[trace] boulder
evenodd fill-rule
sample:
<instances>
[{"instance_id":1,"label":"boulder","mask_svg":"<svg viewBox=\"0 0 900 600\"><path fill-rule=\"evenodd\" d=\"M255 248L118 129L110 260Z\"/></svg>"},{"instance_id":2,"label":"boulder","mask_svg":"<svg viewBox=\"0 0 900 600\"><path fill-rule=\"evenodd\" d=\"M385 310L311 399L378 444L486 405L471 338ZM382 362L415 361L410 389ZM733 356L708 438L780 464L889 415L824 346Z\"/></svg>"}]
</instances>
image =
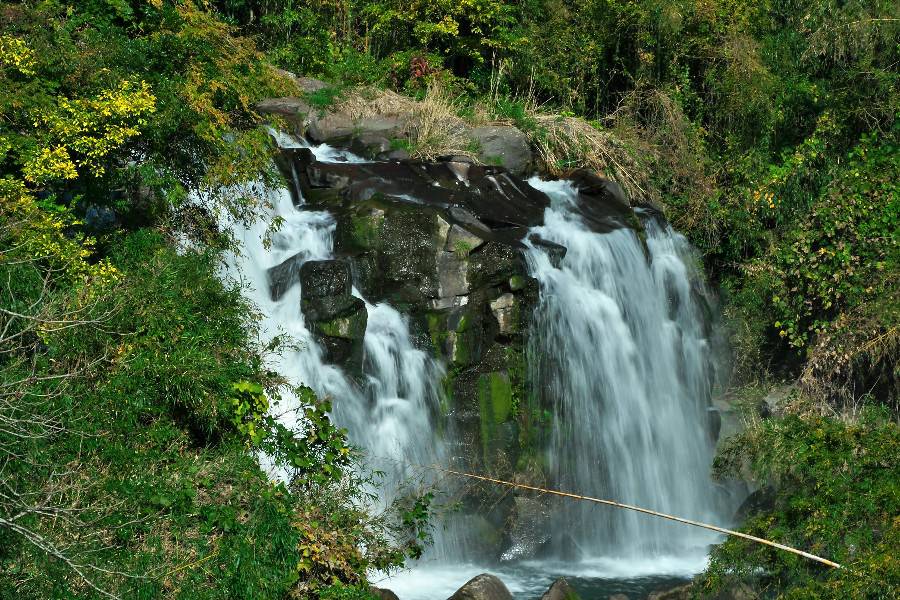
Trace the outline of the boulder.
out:
<instances>
[{"instance_id":1,"label":"boulder","mask_svg":"<svg viewBox=\"0 0 900 600\"><path fill-rule=\"evenodd\" d=\"M524 175L528 173L532 164L532 155L527 137L517 128L510 126L494 126L476 127L470 131L471 138L479 144L478 159L487 164L498 164L516 175Z\"/></svg>"},{"instance_id":2,"label":"boulder","mask_svg":"<svg viewBox=\"0 0 900 600\"><path fill-rule=\"evenodd\" d=\"M259 112L267 114L274 114L289 117L293 117L299 114L306 114L311 112L311 107L307 101L298 97L283 97L279 98L271 98L260 101L256 104L256 108Z\"/></svg>"},{"instance_id":3,"label":"boulder","mask_svg":"<svg viewBox=\"0 0 900 600\"><path fill-rule=\"evenodd\" d=\"M608 600L629 600L629 598L626 594L620 593L609 595Z\"/></svg>"},{"instance_id":4,"label":"boulder","mask_svg":"<svg viewBox=\"0 0 900 600\"><path fill-rule=\"evenodd\" d=\"M542 596L540 600L580 600L580 596L568 583L564 578L558 578Z\"/></svg>"},{"instance_id":5,"label":"boulder","mask_svg":"<svg viewBox=\"0 0 900 600\"><path fill-rule=\"evenodd\" d=\"M268 269L267 274L269 285L271 299L275 301L279 300L287 290L300 280L300 269L306 257L304 254L296 254L274 267Z\"/></svg>"},{"instance_id":6,"label":"boulder","mask_svg":"<svg viewBox=\"0 0 900 600\"><path fill-rule=\"evenodd\" d=\"M363 351L363 340L367 323L367 310L364 302L352 295L351 271L348 262L343 260L306 261L300 268L299 276L302 288L301 309L314 334L326 351L326 358L331 362L343 365L351 373L357 374L361 372Z\"/></svg>"},{"instance_id":7,"label":"boulder","mask_svg":"<svg viewBox=\"0 0 900 600\"><path fill-rule=\"evenodd\" d=\"M500 579L493 575L487 574L481 574L471 579L454 593L448 600L512 600L512 596L507 588Z\"/></svg>"},{"instance_id":8,"label":"boulder","mask_svg":"<svg viewBox=\"0 0 900 600\"><path fill-rule=\"evenodd\" d=\"M349 142L357 131L356 123L348 114L331 112L319 114L311 111L309 118L309 125L306 131L307 136L315 143L325 143L333 145L344 145Z\"/></svg>"},{"instance_id":9,"label":"boulder","mask_svg":"<svg viewBox=\"0 0 900 600\"><path fill-rule=\"evenodd\" d=\"M407 118L399 115L380 115L376 116L363 118L357 121L356 126L361 135L365 135L380 136L389 140L408 137L409 123Z\"/></svg>"},{"instance_id":10,"label":"boulder","mask_svg":"<svg viewBox=\"0 0 900 600\"><path fill-rule=\"evenodd\" d=\"M256 104L256 109L261 113L275 115L282 118L289 125L290 133L300 136L305 134L308 119L313 111L311 106L305 99L296 97L283 97L281 98L272 98L263 100Z\"/></svg>"},{"instance_id":11,"label":"boulder","mask_svg":"<svg viewBox=\"0 0 900 600\"><path fill-rule=\"evenodd\" d=\"M400 600L396 593L388 589L380 588L372 586L369 589L370 594L380 600Z\"/></svg>"},{"instance_id":12,"label":"boulder","mask_svg":"<svg viewBox=\"0 0 900 600\"><path fill-rule=\"evenodd\" d=\"M329 85L323 81L309 77L299 76L292 72L278 68L274 68L274 71L280 75L288 78L294 82L300 90L301 90L305 93L313 93L324 88L329 87Z\"/></svg>"},{"instance_id":13,"label":"boulder","mask_svg":"<svg viewBox=\"0 0 900 600\"><path fill-rule=\"evenodd\" d=\"M350 295L352 283L349 265L343 260L320 260L318 261L309 261L303 264L300 270L300 278L302 283L304 299L321 298Z\"/></svg>"}]
</instances>

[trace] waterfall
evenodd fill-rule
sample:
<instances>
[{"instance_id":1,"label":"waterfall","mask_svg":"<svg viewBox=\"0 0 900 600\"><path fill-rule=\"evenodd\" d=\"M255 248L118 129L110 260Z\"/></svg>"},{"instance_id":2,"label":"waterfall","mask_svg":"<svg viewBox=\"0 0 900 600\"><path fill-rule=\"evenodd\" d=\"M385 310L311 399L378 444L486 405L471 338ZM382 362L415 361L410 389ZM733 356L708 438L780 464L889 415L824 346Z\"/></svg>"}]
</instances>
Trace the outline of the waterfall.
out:
<instances>
[{"instance_id":1,"label":"waterfall","mask_svg":"<svg viewBox=\"0 0 900 600\"><path fill-rule=\"evenodd\" d=\"M546 245L524 241L530 273L540 282L540 295L529 337L529 378L538 401L554 413L546 451L546 470L553 486L587 495L609 498L700 520L722 523L715 489L708 476L714 445L707 432L707 409L716 366L709 340L709 320L687 240L651 218L646 221L645 240L628 228L602 234L590 231L577 213L577 193L569 183L529 180L553 199L542 224L529 232L568 249L563 261L554 263ZM255 193L269 199L263 215L252 223L223 222L233 233L239 249L226 257L227 276L242 282L243 293L259 309L262 345L285 335L294 343L265 358L267 368L280 372L292 385L306 385L332 401L332 419L368 457L367 467L385 472L378 509L391 503L417 474L409 465L448 464L454 433L442 410L444 366L414 344L407 318L387 303L365 302L368 319L363 344L363 377L355 380L327 361L300 309L303 291L299 281L277 299L271 298L267 270L296 255L300 262L333 259L334 217L328 213L294 206L289 190L257 187ZM467 521L479 515L454 514L435 526L433 548L409 571L386 582L407 600L445 596L474 574L489 570L499 573L514 593L532 595L545 588L551 572L596 581L694 573L705 563L707 546L717 538L704 532L637 514L565 500L551 505L548 529L552 546L540 562L489 566L466 563L480 543L478 528ZM296 417L299 400L289 395L273 410L288 428L303 429ZM359 160L325 146L313 149L319 161ZM260 456L261 465L275 476L287 479L266 456ZM286 138L278 141L283 147L305 144Z\"/></svg>"},{"instance_id":2,"label":"waterfall","mask_svg":"<svg viewBox=\"0 0 900 600\"><path fill-rule=\"evenodd\" d=\"M328 364L300 309L302 290L299 280L275 301L270 294L267 270L298 254L301 262L333 258L334 219L328 212L308 210L294 206L290 192L285 188L270 189L256 184L253 194L267 198L263 213L252 223L229 220L222 223L232 231L239 249L227 255L225 276L241 283L242 292L260 312L259 334L264 347L278 336L287 336L291 342L284 350L266 357L266 367L277 371L293 386L310 386L319 397L332 399L332 418L336 425L347 429L350 443L366 450L366 468L384 472L379 488L381 509L387 506L402 490L410 474L404 463L431 464L444 460L443 445L434 425L442 394L443 367L427 353L413 346L406 318L389 305L366 303L368 320L364 338L363 382L352 381L339 367ZM284 424L295 431L304 425L296 421L300 401L289 393L273 411ZM262 466L274 476L287 479L290 474L277 469L266 455L260 455ZM317 150L319 160L348 159L330 147Z\"/></svg>"},{"instance_id":3,"label":"waterfall","mask_svg":"<svg viewBox=\"0 0 900 600\"><path fill-rule=\"evenodd\" d=\"M707 412L715 370L712 350L705 328L708 320L691 265L691 251L686 239L652 219L646 220L646 248L633 230L625 228L602 234L589 231L576 211L577 192L569 183L533 180L529 182L552 197L543 225L531 230L543 239L566 246L567 252L560 265L554 266L543 246L528 243L527 257L532 275L540 281L541 293L530 344L532 377L544 406L552 406L554 417L547 457L551 482L560 488L709 522L720 522L710 470L715 446L708 433ZM568 501L555 504L550 517L554 555L561 557L631 559L706 554L707 545L717 539L706 532L627 511Z\"/></svg>"}]
</instances>

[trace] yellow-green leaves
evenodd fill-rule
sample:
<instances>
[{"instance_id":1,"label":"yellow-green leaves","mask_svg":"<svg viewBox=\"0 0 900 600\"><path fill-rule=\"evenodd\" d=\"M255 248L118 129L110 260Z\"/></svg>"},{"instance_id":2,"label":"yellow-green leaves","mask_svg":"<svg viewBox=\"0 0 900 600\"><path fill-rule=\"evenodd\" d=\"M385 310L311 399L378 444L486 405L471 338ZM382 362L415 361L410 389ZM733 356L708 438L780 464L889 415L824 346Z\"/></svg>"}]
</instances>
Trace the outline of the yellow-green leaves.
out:
<instances>
[{"instance_id":1,"label":"yellow-green leaves","mask_svg":"<svg viewBox=\"0 0 900 600\"><path fill-rule=\"evenodd\" d=\"M0 240L7 249L0 257L15 259L13 253L26 259L45 263L51 270L73 281L94 281L98 289L118 281L121 275L108 260L91 261L95 243L94 239L80 234L72 235L68 230L77 223L68 210L46 211L39 207L35 199L24 186L23 182L9 178L1 178L0 183Z\"/></svg>"},{"instance_id":2,"label":"yellow-green leaves","mask_svg":"<svg viewBox=\"0 0 900 600\"><path fill-rule=\"evenodd\" d=\"M23 75L29 76L34 74L33 68L35 63L33 51L29 48L24 40L14 37L6 35L0 35L0 69L5 70L17 71Z\"/></svg>"},{"instance_id":3,"label":"yellow-green leaves","mask_svg":"<svg viewBox=\"0 0 900 600\"><path fill-rule=\"evenodd\" d=\"M79 99L57 98L56 106L38 112L33 123L47 144L27 160L23 169L25 178L32 183L40 184L55 179L73 179L78 176L77 169L86 169L96 176L102 175L105 171L104 159L128 140L140 134L140 128L146 124L148 115L156 110L156 99L145 82L135 83L125 80L117 88L105 91L94 98Z\"/></svg>"}]
</instances>

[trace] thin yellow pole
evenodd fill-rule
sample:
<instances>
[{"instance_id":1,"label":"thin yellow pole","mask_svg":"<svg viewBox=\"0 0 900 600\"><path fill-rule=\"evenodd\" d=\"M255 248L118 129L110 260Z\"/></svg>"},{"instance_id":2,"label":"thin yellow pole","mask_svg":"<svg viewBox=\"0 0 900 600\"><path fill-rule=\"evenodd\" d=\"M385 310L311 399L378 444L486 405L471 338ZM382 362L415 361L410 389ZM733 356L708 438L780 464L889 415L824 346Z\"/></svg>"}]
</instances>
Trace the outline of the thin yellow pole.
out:
<instances>
[{"instance_id":1,"label":"thin yellow pole","mask_svg":"<svg viewBox=\"0 0 900 600\"><path fill-rule=\"evenodd\" d=\"M843 568L841 564L786 545L736 531L639 507L610 500L602 499L528 485L511 482L499 479L433 466L433 469L457 476L479 480L521 489L597 503L638 512L698 527L741 538L780 549L826 565L833 568Z\"/></svg>"}]
</instances>

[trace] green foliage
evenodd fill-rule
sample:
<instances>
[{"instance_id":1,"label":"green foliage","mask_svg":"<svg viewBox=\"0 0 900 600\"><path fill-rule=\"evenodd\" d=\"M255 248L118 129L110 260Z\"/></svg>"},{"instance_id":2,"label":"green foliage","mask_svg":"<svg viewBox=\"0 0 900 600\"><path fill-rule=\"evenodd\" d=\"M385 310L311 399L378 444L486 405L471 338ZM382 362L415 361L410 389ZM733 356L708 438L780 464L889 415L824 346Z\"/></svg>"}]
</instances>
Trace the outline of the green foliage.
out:
<instances>
[{"instance_id":1,"label":"green foliage","mask_svg":"<svg viewBox=\"0 0 900 600\"><path fill-rule=\"evenodd\" d=\"M4 5L2 46L4 57L0 70L0 170L32 188L55 193L56 202L73 207L72 197L86 196L92 204L115 205L112 190L125 189L126 204L115 208L147 212L150 207L134 198L136 190L150 188L158 201L176 202L185 195L175 188L202 185L212 189L267 174L271 147L267 134L256 127L261 121L252 108L255 100L285 92L290 88L261 59L254 46L191 1L134 3L93 1L73 4L52 1L37 3ZM240 204L244 199L222 198Z\"/></svg>"},{"instance_id":2,"label":"green foliage","mask_svg":"<svg viewBox=\"0 0 900 600\"><path fill-rule=\"evenodd\" d=\"M754 478L762 485L773 486L773 508L752 513L741 529L745 532L791 545L841 563L844 569L830 569L797 556L732 537L713 552L711 565L699 584L704 593L710 593L738 577L755 581L759 588L777 593L779 598L893 598L900 590L900 562L895 551L900 535L900 485L892 468L900 451L900 429L885 410L869 409L858 422L849 423L830 418L790 416L764 421L730 441L717 462L720 470L735 475L748 460Z\"/></svg>"},{"instance_id":3,"label":"green foliage","mask_svg":"<svg viewBox=\"0 0 900 600\"><path fill-rule=\"evenodd\" d=\"M860 305L884 294L891 274L900 272L900 158L897 146L889 140L879 143L877 136L866 136L849 154L833 181L781 243L759 263L770 265L773 288L771 294L776 320L774 324L793 346L804 347L815 334L822 334L840 312Z\"/></svg>"},{"instance_id":4,"label":"green foliage","mask_svg":"<svg viewBox=\"0 0 900 600\"><path fill-rule=\"evenodd\" d=\"M278 398L283 387L272 374L261 371L258 350L252 346L252 314L236 288L225 287L215 275L218 258L214 251L176 253L158 233L145 230L111 241L110 267L119 275L114 281L56 279L48 292L40 261L23 263L4 235L0 265L4 281L15 281L13 311L44 304L49 311L69 310L87 324L48 328L32 345L13 350L12 359L21 351L34 363L8 360L0 364L3 382L25 381L18 413L3 412L4 418L28 414L37 427L26 444L6 430L0 431L0 452L14 448L16 459L6 463L5 478L23 498L52 496L62 509L76 508L70 520L26 514L20 523L82 565L83 577L6 526L8 504L0 501L0 596L44 599L62 587L82 597L100 597L99 588L127 598L272 598L307 589L311 574L298 568L306 544L304 515L321 514L343 537L342 544L329 550L328 561L345 561L347 568L331 574L329 581L358 581L370 566L387 567L401 563L405 553L393 547L386 534L387 526L359 507L364 481L339 476L350 461L344 434L331 425L324 405L307 388L296 391L308 421L302 438L296 438L267 414L268 398ZM247 446L263 449L297 475L295 492L270 481ZM67 313L42 313L60 323ZM32 368L37 370L32 380L22 379ZM367 545L365 555L354 546L357 542Z\"/></svg>"},{"instance_id":5,"label":"green foliage","mask_svg":"<svg viewBox=\"0 0 900 600\"><path fill-rule=\"evenodd\" d=\"M322 589L319 593L320 600L379 600L379 596L372 593L367 585L354 586L350 586L343 584L333 584Z\"/></svg>"}]
</instances>

